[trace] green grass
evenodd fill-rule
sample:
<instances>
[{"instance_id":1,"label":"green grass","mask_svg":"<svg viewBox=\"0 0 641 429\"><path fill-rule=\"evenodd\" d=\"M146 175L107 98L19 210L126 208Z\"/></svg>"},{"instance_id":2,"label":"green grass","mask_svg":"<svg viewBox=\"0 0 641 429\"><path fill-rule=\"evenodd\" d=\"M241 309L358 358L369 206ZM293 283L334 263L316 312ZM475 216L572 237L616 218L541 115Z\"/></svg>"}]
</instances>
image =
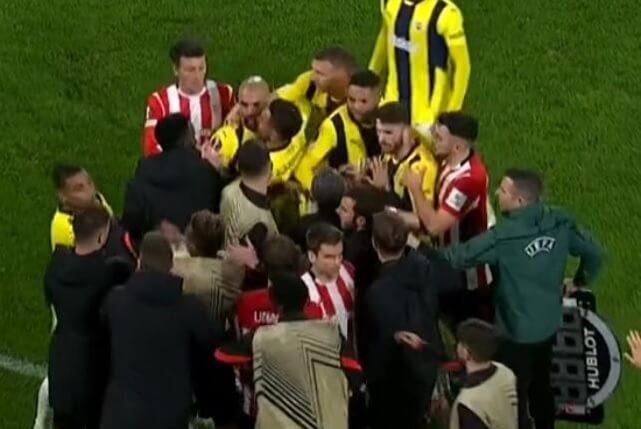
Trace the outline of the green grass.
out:
<instances>
[{"instance_id":1,"label":"green grass","mask_svg":"<svg viewBox=\"0 0 641 429\"><path fill-rule=\"evenodd\" d=\"M171 42L182 35L199 34L208 41L211 73L215 78L236 84L250 74L260 73L274 83L285 83L306 67L313 51L332 42L351 46L365 65L378 27L378 0L282 0L142 1L3 0L0 5L0 133L2 177L0 192L0 235L4 242L0 250L0 351L45 362L50 318L43 302L42 275L48 256L48 225L55 203L48 173L56 160L85 164L116 210L120 209L124 184L137 160L146 95L172 77L166 53ZM641 206L635 162L641 157L636 127L641 115L641 57L639 48L641 13L635 1L558 1L459 0L464 13L472 58L472 79L466 107L479 116L482 128L480 148L490 167L494 184L504 168L515 164L534 167L546 173L548 201L568 207L608 247L608 269L596 287L602 315L615 327L621 340L628 329L640 326L641 293L636 286L637 227L641 222ZM30 424L37 382L0 372L0 418L3 427L26 427ZM607 407L606 428L636 428L641 374L626 367L620 389Z\"/></svg>"}]
</instances>

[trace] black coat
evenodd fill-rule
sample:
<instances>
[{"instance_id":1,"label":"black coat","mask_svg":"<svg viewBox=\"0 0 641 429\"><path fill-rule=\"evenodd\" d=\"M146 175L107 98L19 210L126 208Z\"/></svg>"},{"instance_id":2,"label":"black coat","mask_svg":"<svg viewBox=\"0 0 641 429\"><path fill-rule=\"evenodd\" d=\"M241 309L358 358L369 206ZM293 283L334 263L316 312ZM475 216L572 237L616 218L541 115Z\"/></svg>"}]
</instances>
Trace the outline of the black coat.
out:
<instances>
[{"instance_id":1,"label":"black coat","mask_svg":"<svg viewBox=\"0 0 641 429\"><path fill-rule=\"evenodd\" d=\"M206 309L197 298L182 294L182 279L170 274L142 271L134 274L125 285L115 288L106 299L103 309L103 316L109 328L111 341L111 370L103 410L101 429L136 429L144 427L160 429L187 429L192 395L191 369L194 353L206 348L214 350L222 332L208 318Z\"/></svg>"},{"instance_id":2,"label":"black coat","mask_svg":"<svg viewBox=\"0 0 641 429\"><path fill-rule=\"evenodd\" d=\"M123 225L131 234L135 241L139 241L145 233L156 228L162 220L166 220L184 230L193 213L202 209L208 209L218 213L221 194L224 184L222 179L215 169L201 159L199 154L192 148L180 147L139 161L134 177L127 185L122 220Z\"/></svg>"},{"instance_id":3,"label":"black coat","mask_svg":"<svg viewBox=\"0 0 641 429\"><path fill-rule=\"evenodd\" d=\"M432 383L436 373L436 357L427 353L415 352L396 343L393 337L395 332L404 330L415 333L429 343L429 349L440 353L442 349L438 327L438 291L446 286L443 282L450 278L449 273L445 273L422 255L412 250L397 261L385 263L381 267L379 276L369 288L365 300L366 322L358 328L366 331L367 347L360 353L366 377L371 381L380 381L391 377L415 382Z\"/></svg>"},{"instance_id":4,"label":"black coat","mask_svg":"<svg viewBox=\"0 0 641 429\"><path fill-rule=\"evenodd\" d=\"M89 423L98 421L108 366L108 338L101 324L99 313L101 303L109 288L111 276L108 272L104 249L87 255L79 256L71 248L57 247L53 254L45 276L45 293L48 303L52 305L57 316L57 323L50 342L48 375L49 383L50 401L55 413Z\"/></svg>"}]
</instances>

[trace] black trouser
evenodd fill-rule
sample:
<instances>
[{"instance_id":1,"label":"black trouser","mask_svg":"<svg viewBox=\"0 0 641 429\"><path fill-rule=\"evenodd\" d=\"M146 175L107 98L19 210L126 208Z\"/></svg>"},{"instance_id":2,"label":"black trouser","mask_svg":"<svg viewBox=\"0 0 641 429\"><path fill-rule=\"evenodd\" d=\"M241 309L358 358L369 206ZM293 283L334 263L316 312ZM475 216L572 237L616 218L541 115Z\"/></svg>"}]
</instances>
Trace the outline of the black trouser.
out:
<instances>
[{"instance_id":1,"label":"black trouser","mask_svg":"<svg viewBox=\"0 0 641 429\"><path fill-rule=\"evenodd\" d=\"M542 342L526 344L513 342L505 339L500 344L497 360L503 363L513 371L517 379L519 429L532 429L532 419L536 429L547 429L554 428L555 412L554 406L553 391L551 387L550 376L552 353L552 348L554 337Z\"/></svg>"}]
</instances>

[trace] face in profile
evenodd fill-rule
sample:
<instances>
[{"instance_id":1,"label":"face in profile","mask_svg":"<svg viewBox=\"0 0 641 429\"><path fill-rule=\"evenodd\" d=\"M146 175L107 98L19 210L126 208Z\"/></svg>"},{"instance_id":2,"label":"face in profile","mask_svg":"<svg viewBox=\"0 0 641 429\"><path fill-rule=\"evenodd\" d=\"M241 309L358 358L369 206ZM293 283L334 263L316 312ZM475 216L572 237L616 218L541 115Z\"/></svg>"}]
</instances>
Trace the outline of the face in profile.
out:
<instances>
[{"instance_id":1,"label":"face in profile","mask_svg":"<svg viewBox=\"0 0 641 429\"><path fill-rule=\"evenodd\" d=\"M328 278L334 278L338 277L343 258L343 245L341 241L335 245L326 244L322 244L317 253L311 252L310 250L310 261L317 274L320 274Z\"/></svg>"},{"instance_id":2,"label":"face in profile","mask_svg":"<svg viewBox=\"0 0 641 429\"><path fill-rule=\"evenodd\" d=\"M448 128L444 125L437 123L432 127L432 134L434 142L434 154L438 157L445 157L449 155L452 150L453 146L452 137L450 133Z\"/></svg>"},{"instance_id":3,"label":"face in profile","mask_svg":"<svg viewBox=\"0 0 641 429\"><path fill-rule=\"evenodd\" d=\"M518 208L521 206L521 202L516 192L516 188L513 181L508 177L504 177L500 183L497 189L495 194L497 198L500 210L503 213L505 213Z\"/></svg>"},{"instance_id":4,"label":"face in profile","mask_svg":"<svg viewBox=\"0 0 641 429\"><path fill-rule=\"evenodd\" d=\"M273 128L271 122L271 111L267 107L262 110L258 116L257 123L257 134L259 138L265 142L269 141L271 137Z\"/></svg>"},{"instance_id":5,"label":"face in profile","mask_svg":"<svg viewBox=\"0 0 641 429\"><path fill-rule=\"evenodd\" d=\"M355 221L356 214L355 211L355 207L356 203L354 199L344 196L341 200L340 204L336 211L340 219L341 225L341 229L346 230L350 230L356 228Z\"/></svg>"},{"instance_id":6,"label":"face in profile","mask_svg":"<svg viewBox=\"0 0 641 429\"><path fill-rule=\"evenodd\" d=\"M269 91L259 87L247 87L242 90L239 95L239 113L242 119L244 126L255 132L258 130L260 116L263 111L266 108L269 96Z\"/></svg>"},{"instance_id":7,"label":"face in profile","mask_svg":"<svg viewBox=\"0 0 641 429\"><path fill-rule=\"evenodd\" d=\"M206 57L202 56L203 57L181 57L178 66L174 68L175 74L178 81L179 88L184 92L191 95L199 94L205 86L205 78L207 70Z\"/></svg>"},{"instance_id":8,"label":"face in profile","mask_svg":"<svg viewBox=\"0 0 641 429\"><path fill-rule=\"evenodd\" d=\"M341 69L333 65L331 62L322 60L312 60L312 80L320 91L325 92L330 91L336 79L340 77L341 73Z\"/></svg>"},{"instance_id":9,"label":"face in profile","mask_svg":"<svg viewBox=\"0 0 641 429\"><path fill-rule=\"evenodd\" d=\"M77 174L68 178L65 183L62 189L58 192L61 203L65 206L75 209L80 210L96 206L97 205L96 196L96 190L93 180L87 172L83 170Z\"/></svg>"},{"instance_id":10,"label":"face in profile","mask_svg":"<svg viewBox=\"0 0 641 429\"><path fill-rule=\"evenodd\" d=\"M383 123L379 120L376 121L376 129L381 150L385 154L394 154L399 150L402 145L404 131L407 126L404 124L389 124Z\"/></svg>"},{"instance_id":11,"label":"face in profile","mask_svg":"<svg viewBox=\"0 0 641 429\"><path fill-rule=\"evenodd\" d=\"M372 123L374 118L375 112L380 100L380 94L378 89L374 88L366 88L353 85L348 86L347 103L349 111L356 121L362 123Z\"/></svg>"}]
</instances>

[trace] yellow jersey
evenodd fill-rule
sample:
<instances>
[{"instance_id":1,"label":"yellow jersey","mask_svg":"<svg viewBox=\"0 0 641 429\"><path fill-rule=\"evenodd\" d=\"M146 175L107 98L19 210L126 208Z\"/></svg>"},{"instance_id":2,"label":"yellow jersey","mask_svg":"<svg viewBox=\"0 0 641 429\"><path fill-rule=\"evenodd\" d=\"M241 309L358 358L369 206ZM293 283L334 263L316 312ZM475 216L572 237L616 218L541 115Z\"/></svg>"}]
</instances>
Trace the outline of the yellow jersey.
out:
<instances>
[{"instance_id":1,"label":"yellow jersey","mask_svg":"<svg viewBox=\"0 0 641 429\"><path fill-rule=\"evenodd\" d=\"M327 93L319 90L316 86L312 79L312 70L300 74L293 82L276 89L276 94L278 97L293 103L297 106L303 118L304 122L305 135L309 142L315 139L321 122L339 106L343 103L331 99Z\"/></svg>"},{"instance_id":2,"label":"yellow jersey","mask_svg":"<svg viewBox=\"0 0 641 429\"><path fill-rule=\"evenodd\" d=\"M369 67L380 75L387 71L387 81L383 102L401 101L407 105L411 115L412 124L432 124L440 112L461 109L468 86L470 71L469 54L460 9L449 0L381 0L382 24Z\"/></svg>"},{"instance_id":3,"label":"yellow jersey","mask_svg":"<svg viewBox=\"0 0 641 429\"><path fill-rule=\"evenodd\" d=\"M438 165L433 155L423 144L416 142L413 148L404 158L397 160L391 155L384 155L383 160L387 162L392 190L399 198L402 203L402 208L406 210L415 210L414 203L409 192L403 183L404 175L408 168L418 171L424 170L422 190L427 199L433 200L438 172Z\"/></svg>"},{"instance_id":4,"label":"yellow jersey","mask_svg":"<svg viewBox=\"0 0 641 429\"><path fill-rule=\"evenodd\" d=\"M272 162L272 184L287 182L294 173L304 153L306 146L306 140L303 129L297 135L292 138L288 145L283 148L274 150L270 150L270 158Z\"/></svg>"},{"instance_id":5,"label":"yellow jersey","mask_svg":"<svg viewBox=\"0 0 641 429\"><path fill-rule=\"evenodd\" d=\"M53 216L50 227L50 240L52 251L57 245L71 247L75 246L75 239L72 226L73 214L62 210L58 208ZM113 216L113 211L102 194L97 193L96 198L109 214Z\"/></svg>"},{"instance_id":6,"label":"yellow jersey","mask_svg":"<svg viewBox=\"0 0 641 429\"><path fill-rule=\"evenodd\" d=\"M218 150L221 156L224 168L228 168L235 157L240 145L252 139L256 139L256 134L245 126L241 125L235 125L227 124L220 128L212 135L211 139L212 143L218 142L220 146Z\"/></svg>"},{"instance_id":7,"label":"yellow jersey","mask_svg":"<svg viewBox=\"0 0 641 429\"><path fill-rule=\"evenodd\" d=\"M352 117L347 106L343 105L336 110L326 119L321 124L318 136L315 142L309 146L298 167L295 174L297 179L305 189L309 190L316 170L322 165L328 165L333 168L337 168L348 163L356 165L367 158L380 154L380 148L375 127L366 128L357 123Z\"/></svg>"}]
</instances>

